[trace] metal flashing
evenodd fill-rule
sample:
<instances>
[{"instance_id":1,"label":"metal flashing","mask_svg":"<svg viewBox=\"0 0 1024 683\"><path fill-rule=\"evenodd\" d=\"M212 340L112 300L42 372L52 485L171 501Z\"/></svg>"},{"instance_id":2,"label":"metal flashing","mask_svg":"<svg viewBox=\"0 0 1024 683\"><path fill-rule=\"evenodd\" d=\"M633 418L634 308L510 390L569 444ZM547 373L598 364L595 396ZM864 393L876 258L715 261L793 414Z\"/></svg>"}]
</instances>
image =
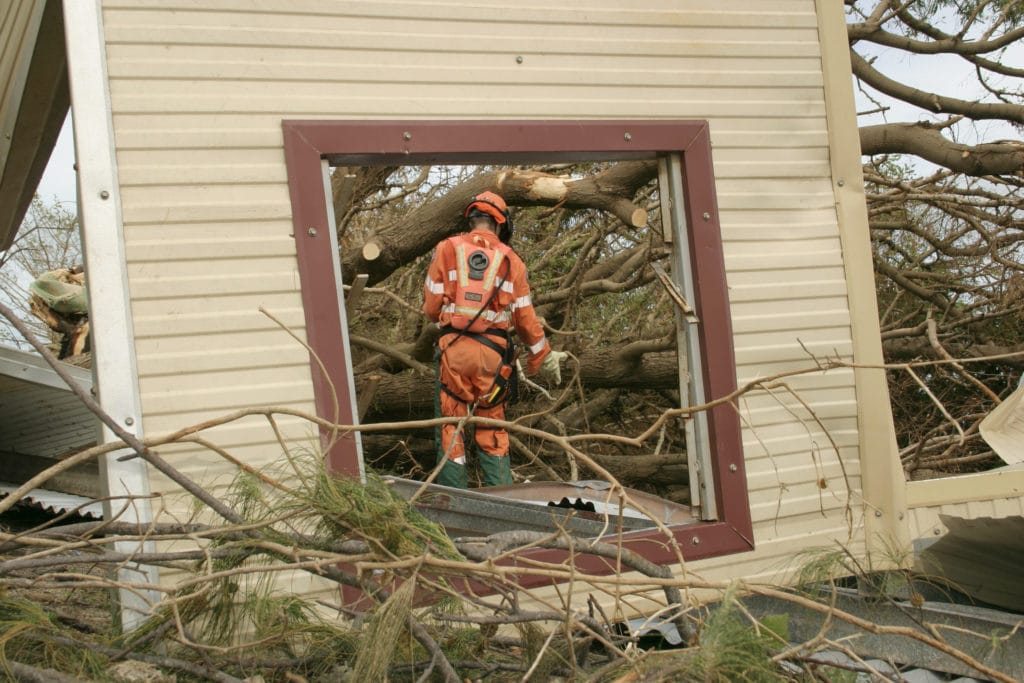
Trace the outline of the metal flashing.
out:
<instances>
[{"instance_id":1,"label":"metal flashing","mask_svg":"<svg viewBox=\"0 0 1024 683\"><path fill-rule=\"evenodd\" d=\"M46 489L34 489L23 496L16 504L51 514L71 513L94 519L102 519L103 513L103 505L90 498ZM0 499L4 498L16 490L18 486L10 483L0 482Z\"/></svg>"},{"instance_id":2,"label":"metal flashing","mask_svg":"<svg viewBox=\"0 0 1024 683\"><path fill-rule=\"evenodd\" d=\"M78 173L79 213L83 234L83 251L89 279L89 302L94 369L101 407L137 437L142 438L142 421L125 254L123 227L110 98L101 0L85 0L64 3L67 48ZM116 513L120 521L146 524L152 520L147 463L138 458L118 459L127 452L122 450L101 458L101 484L104 489L107 520ZM123 627L137 626L144 618L149 606L136 590L120 589ZM156 567L126 567L119 572L126 581L159 583ZM133 503L115 511L113 504L129 496ZM138 544L119 544L119 550L130 552L138 550ZM114 440L113 432L104 427L102 441Z\"/></svg>"}]
</instances>

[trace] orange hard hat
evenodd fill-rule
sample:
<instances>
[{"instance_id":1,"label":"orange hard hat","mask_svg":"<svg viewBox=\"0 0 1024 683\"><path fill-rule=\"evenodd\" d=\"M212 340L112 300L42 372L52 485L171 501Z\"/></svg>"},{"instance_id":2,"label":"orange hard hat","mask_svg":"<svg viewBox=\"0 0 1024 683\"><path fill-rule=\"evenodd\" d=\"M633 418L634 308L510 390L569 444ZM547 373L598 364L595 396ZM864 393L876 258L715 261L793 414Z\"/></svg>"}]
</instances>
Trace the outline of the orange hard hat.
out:
<instances>
[{"instance_id":1,"label":"orange hard hat","mask_svg":"<svg viewBox=\"0 0 1024 683\"><path fill-rule=\"evenodd\" d=\"M488 190L473 197L471 201L466 207L464 211L464 217L468 218L473 210L489 215L494 219L497 224L503 224L508 221L509 215L507 204L501 196Z\"/></svg>"}]
</instances>

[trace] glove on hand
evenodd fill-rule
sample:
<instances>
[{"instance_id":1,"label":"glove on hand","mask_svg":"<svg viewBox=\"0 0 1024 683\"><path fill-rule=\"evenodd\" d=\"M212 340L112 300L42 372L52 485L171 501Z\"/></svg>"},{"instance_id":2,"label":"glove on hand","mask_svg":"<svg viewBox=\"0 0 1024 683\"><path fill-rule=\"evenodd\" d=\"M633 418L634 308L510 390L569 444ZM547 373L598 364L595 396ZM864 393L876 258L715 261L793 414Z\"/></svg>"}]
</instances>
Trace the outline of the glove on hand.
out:
<instances>
[{"instance_id":1,"label":"glove on hand","mask_svg":"<svg viewBox=\"0 0 1024 683\"><path fill-rule=\"evenodd\" d=\"M567 357L568 353L552 350L542 361L538 375L553 386L559 386L561 382L560 362Z\"/></svg>"}]
</instances>

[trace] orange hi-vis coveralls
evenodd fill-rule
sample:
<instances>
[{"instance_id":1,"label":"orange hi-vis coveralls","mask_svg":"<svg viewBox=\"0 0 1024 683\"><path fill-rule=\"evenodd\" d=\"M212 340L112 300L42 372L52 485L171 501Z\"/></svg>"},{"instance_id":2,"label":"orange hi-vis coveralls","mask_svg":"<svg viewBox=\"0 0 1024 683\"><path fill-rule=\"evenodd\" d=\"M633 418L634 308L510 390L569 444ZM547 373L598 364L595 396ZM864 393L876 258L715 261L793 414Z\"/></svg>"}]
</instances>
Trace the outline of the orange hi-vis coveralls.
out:
<instances>
[{"instance_id":1,"label":"orange hi-vis coveralls","mask_svg":"<svg viewBox=\"0 0 1024 683\"><path fill-rule=\"evenodd\" d=\"M512 327L528 351L526 374L534 375L551 349L532 304L526 268L521 258L510 248L501 243L497 235L487 230L479 229L446 239L438 244L425 281L423 312L443 330L464 328L479 308L487 303L473 328L485 327L486 339L505 349L505 335L487 334L491 332L507 332ZM449 331L439 338L440 415L447 417L466 416L470 404L479 401L474 412L477 416L503 420L505 416L504 401L491 405L483 398L492 390L502 355L489 345L476 340L474 335ZM486 277L492 277L495 290L489 304L482 300L476 309L466 306L465 295L459 300L459 287L467 284L469 255L481 249L492 255ZM506 458L509 453L509 437L507 431L478 425L474 431L475 444L482 451L481 462L488 456ZM456 439L456 424L445 424L441 430L441 449L455 464L466 465L466 452L460 433ZM488 468L484 468L485 484L511 483L509 473L507 481L488 481ZM508 461L503 461L504 470L508 471Z\"/></svg>"}]
</instances>

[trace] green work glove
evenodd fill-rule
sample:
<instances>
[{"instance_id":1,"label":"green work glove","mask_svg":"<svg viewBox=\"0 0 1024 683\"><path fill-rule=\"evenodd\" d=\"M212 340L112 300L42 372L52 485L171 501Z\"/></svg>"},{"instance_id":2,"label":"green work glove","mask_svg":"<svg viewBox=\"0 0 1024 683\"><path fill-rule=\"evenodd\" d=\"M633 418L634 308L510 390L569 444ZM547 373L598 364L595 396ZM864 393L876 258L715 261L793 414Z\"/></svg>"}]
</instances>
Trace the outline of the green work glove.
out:
<instances>
[{"instance_id":1,"label":"green work glove","mask_svg":"<svg viewBox=\"0 0 1024 683\"><path fill-rule=\"evenodd\" d=\"M559 386L561 382L560 362L568 356L568 353L552 350L544 359L539 370L538 375L553 386Z\"/></svg>"}]
</instances>

